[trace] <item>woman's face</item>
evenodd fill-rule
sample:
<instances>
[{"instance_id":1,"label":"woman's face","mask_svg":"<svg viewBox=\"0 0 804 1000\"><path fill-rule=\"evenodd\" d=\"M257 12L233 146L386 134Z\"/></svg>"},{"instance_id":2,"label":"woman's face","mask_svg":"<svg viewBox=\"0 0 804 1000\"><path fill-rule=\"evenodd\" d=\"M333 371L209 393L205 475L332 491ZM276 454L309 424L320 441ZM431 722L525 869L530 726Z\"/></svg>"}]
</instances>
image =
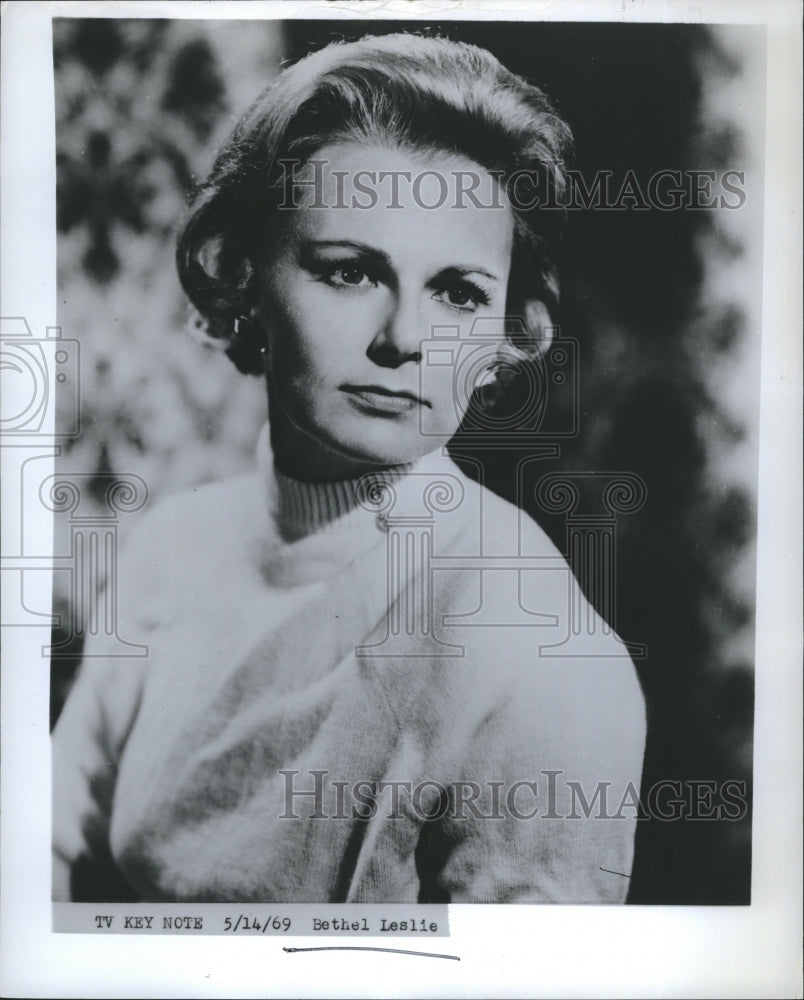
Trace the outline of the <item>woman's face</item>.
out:
<instances>
[{"instance_id":1,"label":"woman's face","mask_svg":"<svg viewBox=\"0 0 804 1000\"><path fill-rule=\"evenodd\" d=\"M457 431L467 400L467 391L455 392L456 341L465 340L479 319L484 341L503 338L506 294L513 238L513 215L494 179L473 161L447 155L415 155L395 149L346 143L323 148L315 157L318 167L307 166L298 179L315 181L315 186L297 186L294 208L286 211L281 239L264 266L258 318L267 331L272 440L278 466L291 475L313 479L349 477L376 466L410 462L444 444ZM445 338L437 351L427 350L434 336Z\"/></svg>"}]
</instances>

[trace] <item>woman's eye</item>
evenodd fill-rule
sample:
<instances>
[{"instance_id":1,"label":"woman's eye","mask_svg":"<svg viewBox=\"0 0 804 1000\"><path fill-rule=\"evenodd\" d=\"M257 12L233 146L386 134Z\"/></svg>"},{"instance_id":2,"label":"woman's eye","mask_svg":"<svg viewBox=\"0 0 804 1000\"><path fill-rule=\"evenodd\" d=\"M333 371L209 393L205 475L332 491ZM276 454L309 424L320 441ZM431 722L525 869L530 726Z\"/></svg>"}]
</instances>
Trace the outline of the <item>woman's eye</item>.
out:
<instances>
[{"instance_id":1,"label":"woman's eye","mask_svg":"<svg viewBox=\"0 0 804 1000\"><path fill-rule=\"evenodd\" d=\"M330 270L328 275L328 279L331 284L341 287L367 287L375 284L364 268L356 265L345 266L341 265Z\"/></svg>"},{"instance_id":2,"label":"woman's eye","mask_svg":"<svg viewBox=\"0 0 804 1000\"><path fill-rule=\"evenodd\" d=\"M480 289L463 284L447 287L436 296L447 305L463 311L475 311L479 305L488 303L488 296Z\"/></svg>"},{"instance_id":3,"label":"woman's eye","mask_svg":"<svg viewBox=\"0 0 804 1000\"><path fill-rule=\"evenodd\" d=\"M469 291L463 288L449 289L448 297L451 304L456 305L463 306L472 301L473 301Z\"/></svg>"}]
</instances>

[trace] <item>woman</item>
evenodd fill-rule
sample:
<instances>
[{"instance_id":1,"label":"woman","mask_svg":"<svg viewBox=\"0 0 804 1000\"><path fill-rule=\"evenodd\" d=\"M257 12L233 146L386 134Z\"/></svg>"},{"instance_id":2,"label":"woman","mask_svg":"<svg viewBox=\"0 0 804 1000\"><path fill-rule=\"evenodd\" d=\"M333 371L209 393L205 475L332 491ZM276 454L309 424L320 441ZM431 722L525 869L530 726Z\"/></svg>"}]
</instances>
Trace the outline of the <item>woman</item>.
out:
<instances>
[{"instance_id":1,"label":"woman","mask_svg":"<svg viewBox=\"0 0 804 1000\"><path fill-rule=\"evenodd\" d=\"M266 378L270 424L258 442L257 472L168 500L149 513L129 551L120 591L122 626L150 649L146 663L104 659L102 643L92 644L54 735L55 897L192 901L555 902L623 901L627 894L644 739L644 705L630 660L614 635L583 656L550 656L567 631L567 566L536 523L459 472L444 450L473 402L456 380L463 353L483 401L504 396L511 369L546 351L556 283L551 255L560 215L538 204L560 204L569 132L540 91L505 70L487 51L439 39L394 35L329 46L284 71L247 113L221 151L178 239L178 273L209 337L223 345L240 370Z\"/></svg>"}]
</instances>

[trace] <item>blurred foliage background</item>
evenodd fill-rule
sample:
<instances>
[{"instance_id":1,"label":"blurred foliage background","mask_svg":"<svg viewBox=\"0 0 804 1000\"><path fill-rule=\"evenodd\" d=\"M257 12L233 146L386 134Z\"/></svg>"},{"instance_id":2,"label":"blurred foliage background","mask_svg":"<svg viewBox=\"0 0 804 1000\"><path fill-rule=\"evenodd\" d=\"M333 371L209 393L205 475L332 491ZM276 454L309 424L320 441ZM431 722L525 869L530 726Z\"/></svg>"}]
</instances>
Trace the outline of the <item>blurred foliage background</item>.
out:
<instances>
[{"instance_id":1,"label":"blurred foliage background","mask_svg":"<svg viewBox=\"0 0 804 1000\"><path fill-rule=\"evenodd\" d=\"M635 173L644 181L661 169L746 169L747 206L741 211L572 212L562 254L562 334L579 341L580 435L562 443L559 458L533 463L526 480L525 504L563 548L564 519L541 515L528 499L538 476L557 470L631 471L643 478L649 495L644 508L618 523L617 632L648 647L648 657L638 664L649 708L649 740L643 788L662 780L745 780L750 801L753 699L754 513L761 261L757 258L761 218L761 33L754 29L711 29L691 26L320 21L244 22L93 19L54 20L57 140L60 326L81 343L82 432L60 457L61 470L95 473L105 489L108 473L137 473L148 483L152 502L178 489L249 468L266 407L260 383L240 376L224 356L195 343L184 330L189 315L173 266L173 237L194 183L205 175L217 144L282 63L336 38L405 29L433 31L486 46L513 70L528 76L555 99L576 133L578 166L588 179L599 169ZM738 903L750 897L750 811L741 822L663 822L645 818L640 824L630 901L644 903ZM490 487L514 498L516 465L528 453L512 449L476 453ZM52 717L64 702L79 650L53 660ZM70 595L59 577L53 599L67 622Z\"/></svg>"}]
</instances>

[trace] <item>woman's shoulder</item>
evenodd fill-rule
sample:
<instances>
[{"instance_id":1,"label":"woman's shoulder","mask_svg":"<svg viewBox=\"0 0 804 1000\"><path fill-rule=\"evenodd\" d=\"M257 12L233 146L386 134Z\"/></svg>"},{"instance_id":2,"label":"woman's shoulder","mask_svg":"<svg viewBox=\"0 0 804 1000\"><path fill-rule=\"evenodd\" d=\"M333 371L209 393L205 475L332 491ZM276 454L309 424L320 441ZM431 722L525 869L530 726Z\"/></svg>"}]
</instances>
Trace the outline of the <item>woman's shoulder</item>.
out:
<instances>
[{"instance_id":1,"label":"woman's shoulder","mask_svg":"<svg viewBox=\"0 0 804 1000\"><path fill-rule=\"evenodd\" d=\"M191 564L201 557L208 557L218 550L242 549L255 543L268 521L263 490L257 473L248 473L195 486L161 498L146 510L122 537L122 551L125 562L133 572L138 565L151 571L155 565Z\"/></svg>"},{"instance_id":2,"label":"woman's shoulder","mask_svg":"<svg viewBox=\"0 0 804 1000\"><path fill-rule=\"evenodd\" d=\"M258 477L256 471L252 470L241 474L198 484L160 497L149 509L147 515L154 524L179 517L199 518L207 522L210 518L224 520L229 518L233 512L232 505L242 506L251 504L254 498Z\"/></svg>"},{"instance_id":3,"label":"woman's shoulder","mask_svg":"<svg viewBox=\"0 0 804 1000\"><path fill-rule=\"evenodd\" d=\"M630 651L584 593L565 556L536 521L515 504L474 483L466 494L472 510L463 536L455 541L462 549L456 571L433 574L437 621L444 623L443 636L453 649L460 649L460 670L446 672L478 706L505 706L505 711L543 720L578 717L616 725L628 718L638 730L644 723L644 701Z\"/></svg>"}]
</instances>

